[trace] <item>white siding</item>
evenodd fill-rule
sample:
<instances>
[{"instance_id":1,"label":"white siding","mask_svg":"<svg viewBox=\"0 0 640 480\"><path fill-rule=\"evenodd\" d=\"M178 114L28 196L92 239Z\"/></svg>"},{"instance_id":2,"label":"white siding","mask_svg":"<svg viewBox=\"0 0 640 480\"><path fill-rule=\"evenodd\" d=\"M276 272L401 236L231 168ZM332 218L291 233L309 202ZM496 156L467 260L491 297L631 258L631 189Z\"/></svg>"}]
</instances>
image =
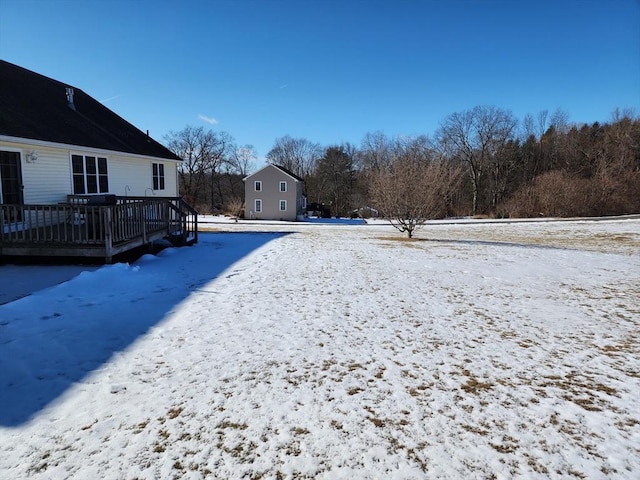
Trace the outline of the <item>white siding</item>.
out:
<instances>
[{"instance_id":1,"label":"white siding","mask_svg":"<svg viewBox=\"0 0 640 480\"><path fill-rule=\"evenodd\" d=\"M140 162L133 158L112 157L108 158L109 186L110 193L122 196L145 196L145 188L151 188L151 180L150 175L146 175L148 169L150 169L150 164Z\"/></svg>"},{"instance_id":2,"label":"white siding","mask_svg":"<svg viewBox=\"0 0 640 480\"><path fill-rule=\"evenodd\" d=\"M21 153L21 165L23 185L24 204L53 204L66 201L66 195L71 192L71 180L69 156L68 151L47 147L28 147L23 144L0 142L0 148L18 149ZM33 163L26 162L27 156L33 149L38 153L38 159Z\"/></svg>"},{"instance_id":3,"label":"white siding","mask_svg":"<svg viewBox=\"0 0 640 480\"><path fill-rule=\"evenodd\" d=\"M109 157L109 183L110 193L122 196L128 195L131 196L150 196L155 195L159 196L174 197L178 197L177 186L177 163L172 161L159 159L153 160L143 158L139 158L116 156ZM153 182L152 181L152 163L164 163L165 186L165 190L157 190L152 193Z\"/></svg>"},{"instance_id":4,"label":"white siding","mask_svg":"<svg viewBox=\"0 0 640 480\"><path fill-rule=\"evenodd\" d=\"M165 190L155 192L157 196L177 197L177 162L169 160L138 157L99 151L95 149L71 148L58 148L54 146L30 145L23 143L0 141L0 149L4 149L21 152L21 168L24 188L23 192L25 204L54 204L66 201L66 196L73 193L70 157L72 153L77 154L105 156L108 160L109 193L121 196L152 196L152 163L163 163L165 174ZM33 149L37 152L38 158L33 164L26 161L28 155Z\"/></svg>"}]
</instances>

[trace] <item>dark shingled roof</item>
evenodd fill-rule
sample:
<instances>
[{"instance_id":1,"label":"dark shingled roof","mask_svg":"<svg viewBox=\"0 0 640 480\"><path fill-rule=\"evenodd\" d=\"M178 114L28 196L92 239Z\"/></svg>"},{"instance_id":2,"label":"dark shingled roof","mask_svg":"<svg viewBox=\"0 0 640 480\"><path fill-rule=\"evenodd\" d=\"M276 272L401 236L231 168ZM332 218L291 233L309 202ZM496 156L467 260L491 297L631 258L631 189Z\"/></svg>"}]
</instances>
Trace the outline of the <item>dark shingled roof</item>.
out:
<instances>
[{"instance_id":1,"label":"dark shingled roof","mask_svg":"<svg viewBox=\"0 0 640 480\"><path fill-rule=\"evenodd\" d=\"M28 70L0 59L0 135L109 150L166 159L181 160L168 149L79 89ZM67 86L74 89L73 101L75 110L69 106L66 94Z\"/></svg>"},{"instance_id":2,"label":"dark shingled roof","mask_svg":"<svg viewBox=\"0 0 640 480\"><path fill-rule=\"evenodd\" d=\"M274 164L270 164L273 166L292 177L297 180L300 181L304 182L304 179L299 176L295 174L291 171L280 165Z\"/></svg>"}]
</instances>

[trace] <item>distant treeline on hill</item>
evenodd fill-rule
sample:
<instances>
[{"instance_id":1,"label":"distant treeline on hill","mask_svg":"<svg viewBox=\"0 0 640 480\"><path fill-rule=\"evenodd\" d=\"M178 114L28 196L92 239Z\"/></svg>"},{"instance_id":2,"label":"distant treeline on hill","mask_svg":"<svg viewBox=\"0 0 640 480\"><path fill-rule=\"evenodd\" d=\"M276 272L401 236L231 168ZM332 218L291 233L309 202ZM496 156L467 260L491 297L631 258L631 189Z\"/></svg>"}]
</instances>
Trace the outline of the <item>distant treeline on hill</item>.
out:
<instances>
[{"instance_id":1,"label":"distant treeline on hill","mask_svg":"<svg viewBox=\"0 0 640 480\"><path fill-rule=\"evenodd\" d=\"M504 217L573 216L595 216L640 213L640 118L629 111L615 111L610 122L578 125L568 122L566 113L559 110L550 115L546 110L519 122L510 111L491 106L480 106L469 110L452 114L445 118L433 136L390 137L380 132L366 134L358 147L348 143L324 147L307 139L285 136L277 139L266 157L269 162L283 166L305 179L308 202L329 205L333 216L350 216L359 211L378 211L385 216L381 177L385 176L384 188L407 192L406 198L431 204L427 214L433 218L449 216L484 215ZM247 173L231 166L239 164L237 154L211 162L206 156L184 166L181 175L182 192L204 212L224 211L242 204L241 176ZM429 169L414 169L416 176L393 175L412 162ZM430 183L421 190L414 188L418 183ZM202 151L217 151L205 146ZM184 158L184 152L173 150ZM415 192L424 192L424 199Z\"/></svg>"}]
</instances>

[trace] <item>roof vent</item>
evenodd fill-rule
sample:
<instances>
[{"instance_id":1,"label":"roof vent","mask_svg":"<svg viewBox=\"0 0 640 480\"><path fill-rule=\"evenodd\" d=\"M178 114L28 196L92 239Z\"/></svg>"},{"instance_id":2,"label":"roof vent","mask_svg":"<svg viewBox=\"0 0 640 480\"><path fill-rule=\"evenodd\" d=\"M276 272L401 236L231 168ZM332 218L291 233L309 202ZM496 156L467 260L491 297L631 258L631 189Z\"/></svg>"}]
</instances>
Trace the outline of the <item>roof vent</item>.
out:
<instances>
[{"instance_id":1,"label":"roof vent","mask_svg":"<svg viewBox=\"0 0 640 480\"><path fill-rule=\"evenodd\" d=\"M66 95L68 103L69 108L70 108L75 111L76 109L74 103L74 89L70 87L66 87Z\"/></svg>"}]
</instances>

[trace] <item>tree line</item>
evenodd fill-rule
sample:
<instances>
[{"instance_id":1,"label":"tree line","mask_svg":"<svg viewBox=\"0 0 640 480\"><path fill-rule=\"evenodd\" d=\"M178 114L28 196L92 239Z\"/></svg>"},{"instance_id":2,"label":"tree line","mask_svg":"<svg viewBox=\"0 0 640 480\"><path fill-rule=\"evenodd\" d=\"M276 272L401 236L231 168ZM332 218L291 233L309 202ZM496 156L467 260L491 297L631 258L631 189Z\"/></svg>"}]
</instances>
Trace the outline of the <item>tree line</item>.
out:
<instances>
[{"instance_id":1,"label":"tree line","mask_svg":"<svg viewBox=\"0 0 640 480\"><path fill-rule=\"evenodd\" d=\"M518 121L510 111L493 106L479 106L448 115L433 135L390 137L381 132L367 133L358 146L347 143L324 146L307 139L288 136L277 138L266 157L268 162L283 166L304 179L309 203L324 204L334 216L349 216L364 212L379 211L380 215L396 217L401 228L403 220L410 223L404 227L412 229L411 219L482 215L506 217L615 215L640 212L640 118L627 110L615 110L609 123L571 124L565 111L558 110L552 113L545 110ZM236 206L243 192L242 179L257 156L250 146L238 148L229 135L188 128L169 137L168 146L184 160L180 174L181 190L184 196L206 212Z\"/></svg>"},{"instance_id":2,"label":"tree line","mask_svg":"<svg viewBox=\"0 0 640 480\"><path fill-rule=\"evenodd\" d=\"M239 214L242 209L244 194L244 184L242 180L253 168L253 164L256 159L255 149L250 145L238 146L232 136L225 132L216 132L199 127L187 126L182 131L172 132L165 136L167 147L183 160L178 169L179 190L184 199L202 213L212 213L229 212L235 215Z\"/></svg>"}]
</instances>

